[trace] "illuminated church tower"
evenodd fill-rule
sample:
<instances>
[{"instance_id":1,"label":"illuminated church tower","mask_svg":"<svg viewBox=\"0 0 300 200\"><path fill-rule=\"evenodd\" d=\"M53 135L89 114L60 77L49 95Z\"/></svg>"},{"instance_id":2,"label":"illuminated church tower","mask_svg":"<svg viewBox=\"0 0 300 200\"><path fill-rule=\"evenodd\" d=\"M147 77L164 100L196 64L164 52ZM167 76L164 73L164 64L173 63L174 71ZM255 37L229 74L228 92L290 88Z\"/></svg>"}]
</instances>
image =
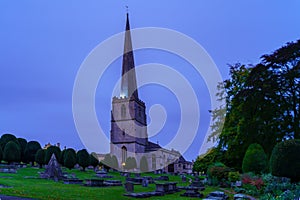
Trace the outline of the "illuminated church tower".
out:
<instances>
[{"instance_id":1,"label":"illuminated church tower","mask_svg":"<svg viewBox=\"0 0 300 200\"><path fill-rule=\"evenodd\" d=\"M110 153L118 158L119 166L123 163L125 163L127 157L136 157L138 163L139 158L135 156L138 153L144 153L148 145L147 124L146 120L145 107L145 103L139 99L138 94L136 76L135 70L134 57L132 47L131 37L128 13L127 12L126 27L126 31L125 35L123 59L122 66L122 79L121 83L120 96L112 98L111 125L111 130L110 134L111 140Z\"/></svg>"}]
</instances>

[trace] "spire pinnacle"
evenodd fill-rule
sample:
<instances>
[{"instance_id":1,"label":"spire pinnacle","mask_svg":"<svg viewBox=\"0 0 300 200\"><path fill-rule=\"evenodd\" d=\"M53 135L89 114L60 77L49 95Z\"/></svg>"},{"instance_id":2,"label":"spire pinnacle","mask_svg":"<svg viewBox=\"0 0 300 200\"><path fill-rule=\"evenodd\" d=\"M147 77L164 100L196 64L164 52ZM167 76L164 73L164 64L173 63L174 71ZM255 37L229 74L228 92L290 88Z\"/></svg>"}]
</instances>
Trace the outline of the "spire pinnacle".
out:
<instances>
[{"instance_id":1,"label":"spire pinnacle","mask_svg":"<svg viewBox=\"0 0 300 200\"><path fill-rule=\"evenodd\" d=\"M126 19L126 28L124 46L123 60L122 67L122 77L121 88L121 92L120 96L123 97L130 98L134 98L138 99L138 94L137 87L135 70L134 57L132 47L131 35L130 31L129 16L127 12Z\"/></svg>"}]
</instances>

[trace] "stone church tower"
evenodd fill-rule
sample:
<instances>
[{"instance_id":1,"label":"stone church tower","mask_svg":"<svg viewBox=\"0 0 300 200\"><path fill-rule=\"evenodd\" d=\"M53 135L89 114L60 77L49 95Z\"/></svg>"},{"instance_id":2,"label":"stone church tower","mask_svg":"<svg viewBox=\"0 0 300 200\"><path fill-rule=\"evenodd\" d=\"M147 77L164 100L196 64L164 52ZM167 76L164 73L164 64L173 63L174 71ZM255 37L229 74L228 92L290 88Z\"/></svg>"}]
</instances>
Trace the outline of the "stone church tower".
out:
<instances>
[{"instance_id":1,"label":"stone church tower","mask_svg":"<svg viewBox=\"0 0 300 200\"><path fill-rule=\"evenodd\" d=\"M135 156L139 153L144 153L148 145L147 124L145 110L146 112L145 103L139 99L138 94L135 70L134 57L132 49L132 46L130 29L128 13L127 12L126 27L126 31L125 35L123 59L122 68L122 77L120 95L119 97L114 97L112 100L111 123L111 140L110 153L118 158L119 166L125 163L127 157L136 157L137 164L139 162L139 156Z\"/></svg>"}]
</instances>

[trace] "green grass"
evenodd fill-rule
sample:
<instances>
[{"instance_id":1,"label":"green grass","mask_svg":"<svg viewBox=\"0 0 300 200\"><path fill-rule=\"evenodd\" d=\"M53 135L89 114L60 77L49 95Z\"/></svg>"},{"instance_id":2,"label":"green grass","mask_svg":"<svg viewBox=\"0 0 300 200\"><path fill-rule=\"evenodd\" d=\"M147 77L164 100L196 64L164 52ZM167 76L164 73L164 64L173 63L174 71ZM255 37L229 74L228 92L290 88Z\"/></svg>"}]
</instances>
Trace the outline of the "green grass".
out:
<instances>
[{"instance_id":1,"label":"green grass","mask_svg":"<svg viewBox=\"0 0 300 200\"><path fill-rule=\"evenodd\" d=\"M10 186L13 188L0 188L0 194L15 196L28 197L39 199L70 199L74 200L79 199L99 199L103 200L128 199L133 199L123 196L125 191L123 186L107 187L100 188L98 187L87 187L79 185L73 185L63 184L62 181L58 182L55 182L51 180L39 179L39 175L38 172L43 172L45 169L38 169L27 167L29 168L23 168L18 170L16 174L0 173L0 184ZM74 173L80 179L95 178L95 172L91 170L84 172L75 169L71 170L63 169L69 173ZM183 197L179 195L185 191L181 191L183 192L163 196L161 197L152 197L146 199L161 200L159 199L166 200L183 199L187 200L189 198ZM134 192L151 191L155 191L155 184L149 184L149 187L145 188L140 185L134 185ZM188 185L188 183L182 183L180 176L169 176L170 180L177 182L181 186ZM122 180L124 184L125 177L120 176L118 172L112 172L109 174L115 177L112 179ZM203 192L206 196L209 192L219 189L217 188L209 187ZM160 175L148 174L142 174L145 175L155 177Z\"/></svg>"}]
</instances>

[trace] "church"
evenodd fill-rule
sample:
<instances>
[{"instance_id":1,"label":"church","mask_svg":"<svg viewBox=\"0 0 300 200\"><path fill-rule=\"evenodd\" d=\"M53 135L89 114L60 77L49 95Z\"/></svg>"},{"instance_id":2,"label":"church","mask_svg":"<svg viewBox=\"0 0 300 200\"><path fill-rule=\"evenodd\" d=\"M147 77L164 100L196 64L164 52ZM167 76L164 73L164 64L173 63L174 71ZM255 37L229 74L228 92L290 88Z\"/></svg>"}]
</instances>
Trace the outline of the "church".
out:
<instances>
[{"instance_id":1,"label":"church","mask_svg":"<svg viewBox=\"0 0 300 200\"><path fill-rule=\"evenodd\" d=\"M115 155L118 161L118 165L124 167L127 158L131 157L135 158L137 165L137 171L139 171L142 159L147 161L148 169L150 171L156 171L160 170L165 172L176 173L192 173L192 162L186 161L178 151L174 150L170 150L163 148L159 145L148 140L147 128L146 105L139 97L138 93L133 52L128 12L127 13L123 56L122 65L122 72L120 94L118 97L113 97L112 101L111 120L110 143L110 155Z\"/></svg>"}]
</instances>

